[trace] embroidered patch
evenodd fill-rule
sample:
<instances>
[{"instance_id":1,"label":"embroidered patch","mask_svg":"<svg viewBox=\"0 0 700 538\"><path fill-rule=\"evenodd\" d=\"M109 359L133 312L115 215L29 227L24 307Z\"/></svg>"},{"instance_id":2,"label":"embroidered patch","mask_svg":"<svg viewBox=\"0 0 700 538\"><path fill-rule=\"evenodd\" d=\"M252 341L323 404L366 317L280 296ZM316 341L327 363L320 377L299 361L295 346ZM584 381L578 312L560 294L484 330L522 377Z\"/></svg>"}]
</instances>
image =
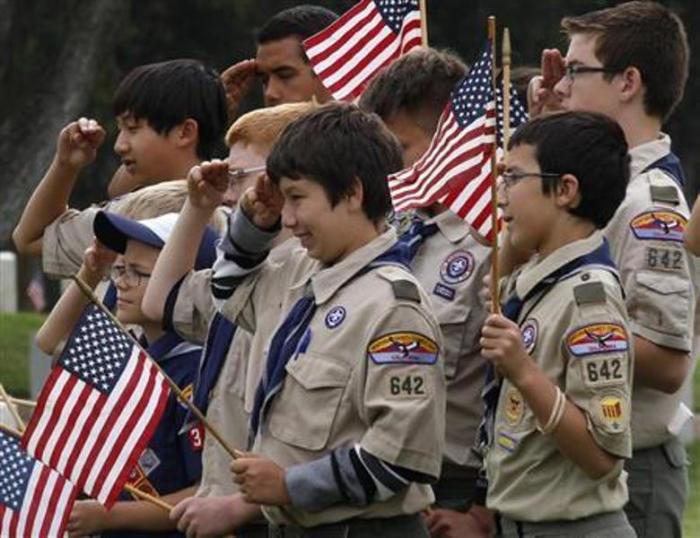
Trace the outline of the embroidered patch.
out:
<instances>
[{"instance_id":1,"label":"embroidered patch","mask_svg":"<svg viewBox=\"0 0 700 538\"><path fill-rule=\"evenodd\" d=\"M136 464L132 469L128 477L127 482L129 484L140 491L151 495L155 497L159 497L159 494L152 484L147 478L139 464ZM139 496L131 492L131 496L136 500L140 500Z\"/></svg>"},{"instance_id":2,"label":"embroidered patch","mask_svg":"<svg viewBox=\"0 0 700 538\"><path fill-rule=\"evenodd\" d=\"M441 297L450 301L454 299L456 291L455 289L451 287L438 282L433 290L433 294L437 295Z\"/></svg>"},{"instance_id":3,"label":"embroidered patch","mask_svg":"<svg viewBox=\"0 0 700 538\"><path fill-rule=\"evenodd\" d=\"M474 269L475 263L473 255L465 250L459 250L452 253L442 262L440 273L441 279L448 284L456 284L465 280L470 277Z\"/></svg>"},{"instance_id":4,"label":"embroidered patch","mask_svg":"<svg viewBox=\"0 0 700 538\"><path fill-rule=\"evenodd\" d=\"M182 394L186 400L192 401L194 387L192 382L186 386L186 387L182 388ZM187 405L178 397L177 401L179 405L186 409L188 409Z\"/></svg>"},{"instance_id":5,"label":"embroidered patch","mask_svg":"<svg viewBox=\"0 0 700 538\"><path fill-rule=\"evenodd\" d=\"M371 342L368 348L368 353L375 364L407 363L414 364L433 364L437 361L438 347L434 341L420 334L411 332L394 332L380 337Z\"/></svg>"},{"instance_id":6,"label":"embroidered patch","mask_svg":"<svg viewBox=\"0 0 700 538\"><path fill-rule=\"evenodd\" d=\"M146 448L142 453L139 458L138 463L141 468L147 477L155 468L156 468L161 464L160 460L154 451L150 448Z\"/></svg>"},{"instance_id":7,"label":"embroidered patch","mask_svg":"<svg viewBox=\"0 0 700 538\"><path fill-rule=\"evenodd\" d=\"M516 426L521 421L524 414L524 401L520 392L512 386L507 391L505 395L504 415L507 423L511 426Z\"/></svg>"},{"instance_id":8,"label":"embroidered patch","mask_svg":"<svg viewBox=\"0 0 700 538\"><path fill-rule=\"evenodd\" d=\"M646 252L646 264L649 269L656 270L677 272L682 271L684 267L683 258L683 252L682 248L654 247L647 247Z\"/></svg>"},{"instance_id":9,"label":"embroidered patch","mask_svg":"<svg viewBox=\"0 0 700 538\"><path fill-rule=\"evenodd\" d=\"M666 209L661 209L654 211L648 211L641 214L636 217L629 223L635 237L642 240L656 240L682 242L685 228L687 224L687 219L680 214L674 211Z\"/></svg>"},{"instance_id":10,"label":"embroidered patch","mask_svg":"<svg viewBox=\"0 0 700 538\"><path fill-rule=\"evenodd\" d=\"M328 312L325 318L325 324L327 328L332 329L337 327L342 324L346 316L346 309L342 306L335 306Z\"/></svg>"},{"instance_id":11,"label":"embroidered patch","mask_svg":"<svg viewBox=\"0 0 700 538\"><path fill-rule=\"evenodd\" d=\"M509 435L504 432L498 431L497 442L498 446L511 453L516 449L518 442L516 438Z\"/></svg>"},{"instance_id":12,"label":"embroidered patch","mask_svg":"<svg viewBox=\"0 0 700 538\"><path fill-rule=\"evenodd\" d=\"M537 342L538 332L538 324L536 320L532 318L526 320L521 329L521 337L526 351L529 355L535 347Z\"/></svg>"},{"instance_id":13,"label":"embroidered patch","mask_svg":"<svg viewBox=\"0 0 700 538\"><path fill-rule=\"evenodd\" d=\"M626 361L618 357L592 357L582 361L578 361L582 370L582 375L585 385L590 388L619 385L626 383L627 379L627 372Z\"/></svg>"},{"instance_id":14,"label":"embroidered patch","mask_svg":"<svg viewBox=\"0 0 700 538\"><path fill-rule=\"evenodd\" d=\"M572 332L566 339L566 346L573 355L578 357L603 353L622 352L628 350L629 345L627 335L623 327L617 324L602 323L585 326Z\"/></svg>"},{"instance_id":15,"label":"embroidered patch","mask_svg":"<svg viewBox=\"0 0 700 538\"><path fill-rule=\"evenodd\" d=\"M189 442L191 447L194 452L198 452L202 450L203 446L205 431L203 425L199 422L198 422L190 428L187 433Z\"/></svg>"},{"instance_id":16,"label":"embroidered patch","mask_svg":"<svg viewBox=\"0 0 700 538\"><path fill-rule=\"evenodd\" d=\"M388 392L387 397L404 399L409 398L426 398L428 394L424 377L420 375L406 375L404 376L390 376L388 379Z\"/></svg>"},{"instance_id":17,"label":"embroidered patch","mask_svg":"<svg viewBox=\"0 0 700 538\"><path fill-rule=\"evenodd\" d=\"M622 391L612 390L603 393L597 396L592 399L592 409L596 423L600 425L604 431L612 433L617 433L624 430L629 419L629 408L628 399Z\"/></svg>"}]
</instances>

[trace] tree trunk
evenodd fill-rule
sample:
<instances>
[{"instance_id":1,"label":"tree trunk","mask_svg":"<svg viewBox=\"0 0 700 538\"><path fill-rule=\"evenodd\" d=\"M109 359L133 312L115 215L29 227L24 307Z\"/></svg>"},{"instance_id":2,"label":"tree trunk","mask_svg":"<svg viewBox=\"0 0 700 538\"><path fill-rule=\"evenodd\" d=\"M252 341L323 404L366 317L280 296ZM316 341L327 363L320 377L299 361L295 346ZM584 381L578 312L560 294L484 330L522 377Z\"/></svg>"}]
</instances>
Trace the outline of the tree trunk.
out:
<instances>
[{"instance_id":1,"label":"tree trunk","mask_svg":"<svg viewBox=\"0 0 700 538\"><path fill-rule=\"evenodd\" d=\"M50 163L54 152L56 136L62 127L84 111L92 92L96 73L101 63L114 47L119 32L128 19L129 7L127 2L108 0L77 1L82 14L74 17L65 33L66 38L61 49L56 51L55 67L41 82L44 86L16 102L20 103L3 118L0 127L0 179L3 195L0 200L0 245L7 242L26 202ZM8 0L0 0L0 6L10 6ZM0 24L0 39L4 36Z\"/></svg>"}]
</instances>

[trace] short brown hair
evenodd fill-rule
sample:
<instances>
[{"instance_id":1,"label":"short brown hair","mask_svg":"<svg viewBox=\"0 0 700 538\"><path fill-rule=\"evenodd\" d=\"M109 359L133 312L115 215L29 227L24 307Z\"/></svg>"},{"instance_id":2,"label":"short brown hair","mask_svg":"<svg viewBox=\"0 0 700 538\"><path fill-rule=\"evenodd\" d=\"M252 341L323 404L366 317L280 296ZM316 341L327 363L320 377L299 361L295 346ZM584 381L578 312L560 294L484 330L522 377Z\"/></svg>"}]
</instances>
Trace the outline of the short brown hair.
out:
<instances>
[{"instance_id":1,"label":"short brown hair","mask_svg":"<svg viewBox=\"0 0 700 538\"><path fill-rule=\"evenodd\" d=\"M363 93L358 105L363 109L377 114L384 120L388 120L395 114L402 112L409 114L419 127L431 137L435 130L440 116L450 96L452 89L467 73L467 67L456 54L448 51L429 48L419 48L407 54L394 62L374 79Z\"/></svg>"},{"instance_id":2,"label":"short brown hair","mask_svg":"<svg viewBox=\"0 0 700 538\"><path fill-rule=\"evenodd\" d=\"M226 142L229 147L238 142L247 145L251 144L261 149L269 151L288 124L320 106L314 101L308 102L283 104L272 107L262 108L251 111L238 118L229 129L226 135Z\"/></svg>"},{"instance_id":3,"label":"short brown hair","mask_svg":"<svg viewBox=\"0 0 700 538\"><path fill-rule=\"evenodd\" d=\"M682 21L677 15L659 3L648 1L632 1L609 8L591 12L580 16L563 18L561 26L569 36L576 34L589 34L596 37L595 54L606 68L621 71L630 66L636 67L639 71L646 90L644 104L646 113L665 120L682 98L688 74L689 52L687 37ZM605 74L609 79L615 74Z\"/></svg>"}]
</instances>

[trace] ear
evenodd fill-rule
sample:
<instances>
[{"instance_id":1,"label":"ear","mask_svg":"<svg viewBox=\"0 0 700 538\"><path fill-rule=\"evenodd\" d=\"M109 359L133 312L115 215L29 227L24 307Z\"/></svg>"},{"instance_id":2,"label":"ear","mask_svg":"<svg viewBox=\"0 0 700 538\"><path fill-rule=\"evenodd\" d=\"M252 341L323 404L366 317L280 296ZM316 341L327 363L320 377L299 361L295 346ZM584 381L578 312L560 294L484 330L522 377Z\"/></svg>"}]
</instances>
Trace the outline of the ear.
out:
<instances>
[{"instance_id":1,"label":"ear","mask_svg":"<svg viewBox=\"0 0 700 538\"><path fill-rule=\"evenodd\" d=\"M197 121L191 118L187 118L182 123L175 127L177 135L176 138L177 144L182 147L187 147L189 146L196 147L198 139L198 125Z\"/></svg>"},{"instance_id":2,"label":"ear","mask_svg":"<svg viewBox=\"0 0 700 538\"><path fill-rule=\"evenodd\" d=\"M628 102L642 95L644 86L639 68L632 66L626 68L623 72L618 75L619 79L620 98L624 102Z\"/></svg>"},{"instance_id":3,"label":"ear","mask_svg":"<svg viewBox=\"0 0 700 538\"><path fill-rule=\"evenodd\" d=\"M363 211L364 190L361 181L356 177L353 182L352 188L351 192L347 194L346 199L348 202L350 208L355 211Z\"/></svg>"},{"instance_id":4,"label":"ear","mask_svg":"<svg viewBox=\"0 0 700 538\"><path fill-rule=\"evenodd\" d=\"M563 174L555 188L555 199L558 206L564 208L574 208L578 206L581 200L580 185L577 177L572 174Z\"/></svg>"}]
</instances>

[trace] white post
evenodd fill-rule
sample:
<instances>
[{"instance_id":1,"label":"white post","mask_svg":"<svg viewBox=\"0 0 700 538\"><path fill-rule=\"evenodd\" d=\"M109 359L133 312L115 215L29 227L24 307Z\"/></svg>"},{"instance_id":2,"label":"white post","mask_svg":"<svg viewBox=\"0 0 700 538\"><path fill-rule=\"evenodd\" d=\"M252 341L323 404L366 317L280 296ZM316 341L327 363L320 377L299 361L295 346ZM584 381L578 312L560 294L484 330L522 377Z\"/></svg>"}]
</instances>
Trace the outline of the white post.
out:
<instances>
[{"instance_id":1,"label":"white post","mask_svg":"<svg viewBox=\"0 0 700 538\"><path fill-rule=\"evenodd\" d=\"M4 251L0 253L0 312L16 312L18 307L17 278L17 258L14 252Z\"/></svg>"}]
</instances>

